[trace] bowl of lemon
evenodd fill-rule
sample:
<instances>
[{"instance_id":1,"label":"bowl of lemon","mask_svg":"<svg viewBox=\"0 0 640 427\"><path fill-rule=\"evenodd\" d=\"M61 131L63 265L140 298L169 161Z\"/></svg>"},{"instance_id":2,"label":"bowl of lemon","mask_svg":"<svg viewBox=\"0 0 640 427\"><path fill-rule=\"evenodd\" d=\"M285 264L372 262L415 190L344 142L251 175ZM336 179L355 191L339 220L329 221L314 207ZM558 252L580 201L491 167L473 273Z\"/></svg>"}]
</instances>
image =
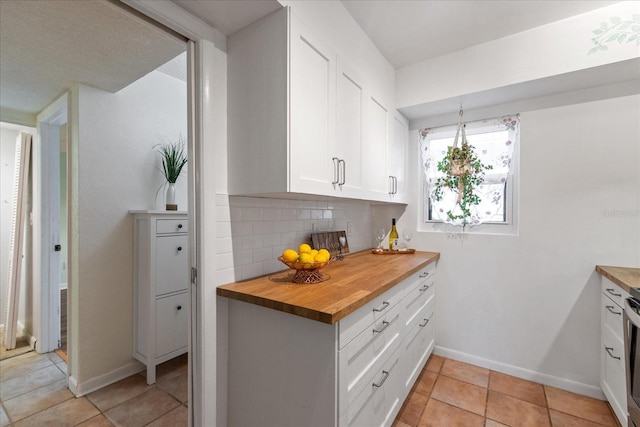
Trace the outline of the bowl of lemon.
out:
<instances>
[{"instance_id":1,"label":"bowl of lemon","mask_svg":"<svg viewBox=\"0 0 640 427\"><path fill-rule=\"evenodd\" d=\"M323 248L318 250L312 249L310 245L304 243L299 246L298 251L291 249L286 249L278 259L290 268L297 271L291 280L295 283L318 283L327 279L328 275L323 275L319 270L327 266L332 260L331 254L328 250Z\"/></svg>"}]
</instances>

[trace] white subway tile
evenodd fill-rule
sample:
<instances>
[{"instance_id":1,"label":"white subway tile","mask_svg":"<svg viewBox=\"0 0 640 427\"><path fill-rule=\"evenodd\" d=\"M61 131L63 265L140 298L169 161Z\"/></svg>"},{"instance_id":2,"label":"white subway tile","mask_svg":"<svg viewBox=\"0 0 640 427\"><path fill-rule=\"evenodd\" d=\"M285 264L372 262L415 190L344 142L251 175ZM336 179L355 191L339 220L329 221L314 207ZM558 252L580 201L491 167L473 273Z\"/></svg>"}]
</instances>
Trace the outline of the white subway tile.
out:
<instances>
[{"instance_id":1,"label":"white subway tile","mask_svg":"<svg viewBox=\"0 0 640 427\"><path fill-rule=\"evenodd\" d=\"M281 209L277 208L269 207L271 208L264 208L262 212L262 217L264 221L271 220L269 221L277 220L281 219Z\"/></svg>"},{"instance_id":2,"label":"white subway tile","mask_svg":"<svg viewBox=\"0 0 640 427\"><path fill-rule=\"evenodd\" d=\"M281 239L281 234L279 233L271 233L273 234L269 234L263 235L263 247L271 247L280 245L282 240Z\"/></svg>"},{"instance_id":3,"label":"white subway tile","mask_svg":"<svg viewBox=\"0 0 640 427\"><path fill-rule=\"evenodd\" d=\"M322 212L322 218L325 219L332 219L333 217L333 211L328 209L323 211Z\"/></svg>"},{"instance_id":4,"label":"white subway tile","mask_svg":"<svg viewBox=\"0 0 640 427\"><path fill-rule=\"evenodd\" d=\"M264 273L262 274L269 274L284 270L288 268L286 265L276 259L272 259L274 260L265 261L263 264L263 269Z\"/></svg>"},{"instance_id":5,"label":"white subway tile","mask_svg":"<svg viewBox=\"0 0 640 427\"><path fill-rule=\"evenodd\" d=\"M285 208L289 207L289 200L285 199L272 199L271 202L271 206L277 208Z\"/></svg>"},{"instance_id":6,"label":"white subway tile","mask_svg":"<svg viewBox=\"0 0 640 427\"><path fill-rule=\"evenodd\" d=\"M290 221L289 223L289 227L290 231L295 231L293 232L299 231L303 231L304 229L304 221Z\"/></svg>"},{"instance_id":7,"label":"white subway tile","mask_svg":"<svg viewBox=\"0 0 640 427\"><path fill-rule=\"evenodd\" d=\"M230 216L230 210L228 206L219 206L217 207L216 208L216 220L219 221L230 221L231 217Z\"/></svg>"},{"instance_id":8,"label":"white subway tile","mask_svg":"<svg viewBox=\"0 0 640 427\"><path fill-rule=\"evenodd\" d=\"M298 220L307 220L311 218L311 210L309 209L298 209L297 212L296 216Z\"/></svg>"},{"instance_id":9,"label":"white subway tile","mask_svg":"<svg viewBox=\"0 0 640 427\"><path fill-rule=\"evenodd\" d=\"M239 269L231 268L226 269L217 270L215 274L215 285L218 286L235 282L237 279L239 281L237 273L239 273Z\"/></svg>"},{"instance_id":10,"label":"white subway tile","mask_svg":"<svg viewBox=\"0 0 640 427\"><path fill-rule=\"evenodd\" d=\"M231 237L232 233L231 224L230 222L217 222L216 225L216 237L219 238L227 237Z\"/></svg>"},{"instance_id":11,"label":"white subway tile","mask_svg":"<svg viewBox=\"0 0 640 427\"><path fill-rule=\"evenodd\" d=\"M231 237L227 237L223 238L216 238L216 253L219 254L228 253L233 251L233 242Z\"/></svg>"},{"instance_id":12,"label":"white subway tile","mask_svg":"<svg viewBox=\"0 0 640 427\"><path fill-rule=\"evenodd\" d=\"M231 221L231 228L233 236L242 236L249 235L253 234L253 223L251 222Z\"/></svg>"},{"instance_id":13,"label":"white subway tile","mask_svg":"<svg viewBox=\"0 0 640 427\"><path fill-rule=\"evenodd\" d=\"M241 215L242 221L261 221L262 219L262 208L248 207L244 207L243 209L242 207Z\"/></svg>"},{"instance_id":14,"label":"white subway tile","mask_svg":"<svg viewBox=\"0 0 640 427\"><path fill-rule=\"evenodd\" d=\"M311 212L311 219L317 220L323 218L323 211L319 209L312 209Z\"/></svg>"},{"instance_id":15,"label":"white subway tile","mask_svg":"<svg viewBox=\"0 0 640 427\"><path fill-rule=\"evenodd\" d=\"M241 221L242 219L242 208L238 207L231 206L230 209L230 216L232 221Z\"/></svg>"},{"instance_id":16,"label":"white subway tile","mask_svg":"<svg viewBox=\"0 0 640 427\"><path fill-rule=\"evenodd\" d=\"M260 261L260 263L250 264L246 266L241 267L240 272L241 280L244 280L252 278L263 275L263 265Z\"/></svg>"},{"instance_id":17,"label":"white subway tile","mask_svg":"<svg viewBox=\"0 0 640 427\"><path fill-rule=\"evenodd\" d=\"M256 222L252 222L253 226L253 234L265 234L272 233L273 231L273 225L272 221L254 221Z\"/></svg>"},{"instance_id":18,"label":"white subway tile","mask_svg":"<svg viewBox=\"0 0 640 427\"><path fill-rule=\"evenodd\" d=\"M289 222L290 221L274 221L273 224L273 232L276 233L281 233L290 231Z\"/></svg>"},{"instance_id":19,"label":"white subway tile","mask_svg":"<svg viewBox=\"0 0 640 427\"><path fill-rule=\"evenodd\" d=\"M250 236L245 236L241 237L241 243L240 247L242 250L263 248L262 247L262 236L258 235L248 235Z\"/></svg>"},{"instance_id":20,"label":"white subway tile","mask_svg":"<svg viewBox=\"0 0 640 427\"><path fill-rule=\"evenodd\" d=\"M216 255L216 267L218 270L232 268L234 267L234 254L232 253L226 253L222 254Z\"/></svg>"},{"instance_id":21,"label":"white subway tile","mask_svg":"<svg viewBox=\"0 0 640 427\"><path fill-rule=\"evenodd\" d=\"M252 255L252 263L262 262L264 261L271 260L272 258L272 251L270 247L266 248L258 249L253 250Z\"/></svg>"},{"instance_id":22,"label":"white subway tile","mask_svg":"<svg viewBox=\"0 0 640 427\"><path fill-rule=\"evenodd\" d=\"M216 206L229 206L229 196L225 194L221 194L217 193L215 198L216 202Z\"/></svg>"}]
</instances>

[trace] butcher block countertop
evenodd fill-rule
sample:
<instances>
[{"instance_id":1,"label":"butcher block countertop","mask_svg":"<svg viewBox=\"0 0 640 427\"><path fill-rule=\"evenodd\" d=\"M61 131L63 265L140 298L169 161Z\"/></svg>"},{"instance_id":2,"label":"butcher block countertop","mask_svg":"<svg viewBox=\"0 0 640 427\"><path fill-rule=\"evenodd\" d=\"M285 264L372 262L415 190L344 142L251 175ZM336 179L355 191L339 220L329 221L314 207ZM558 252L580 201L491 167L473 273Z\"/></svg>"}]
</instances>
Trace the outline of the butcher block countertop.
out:
<instances>
[{"instance_id":1,"label":"butcher block countertop","mask_svg":"<svg viewBox=\"0 0 640 427\"><path fill-rule=\"evenodd\" d=\"M619 286L627 292L629 292L631 288L640 288L640 268L630 268L596 265L596 271Z\"/></svg>"},{"instance_id":2,"label":"butcher block countertop","mask_svg":"<svg viewBox=\"0 0 640 427\"><path fill-rule=\"evenodd\" d=\"M294 284L287 280L295 271L288 270L257 278L221 286L217 288L217 295L274 309L329 324L334 324L427 265L439 259L440 253L417 251L413 254L391 255L374 255L369 250L345 256L344 261L335 261L320 271L331 276L328 280L315 284Z\"/></svg>"}]
</instances>

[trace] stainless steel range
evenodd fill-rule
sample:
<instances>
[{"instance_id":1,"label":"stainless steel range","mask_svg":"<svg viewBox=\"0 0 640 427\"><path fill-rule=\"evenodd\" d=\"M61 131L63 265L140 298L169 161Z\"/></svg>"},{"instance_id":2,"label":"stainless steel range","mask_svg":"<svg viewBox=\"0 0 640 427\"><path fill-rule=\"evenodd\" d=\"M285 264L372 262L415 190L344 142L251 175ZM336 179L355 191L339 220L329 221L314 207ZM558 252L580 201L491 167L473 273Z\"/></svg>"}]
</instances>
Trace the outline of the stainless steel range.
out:
<instances>
[{"instance_id":1,"label":"stainless steel range","mask_svg":"<svg viewBox=\"0 0 640 427\"><path fill-rule=\"evenodd\" d=\"M624 309L624 329L626 364L627 402L629 416L628 421L628 427L640 427L640 336L639 332L640 324L640 289L630 288L630 294L631 298L626 298Z\"/></svg>"}]
</instances>

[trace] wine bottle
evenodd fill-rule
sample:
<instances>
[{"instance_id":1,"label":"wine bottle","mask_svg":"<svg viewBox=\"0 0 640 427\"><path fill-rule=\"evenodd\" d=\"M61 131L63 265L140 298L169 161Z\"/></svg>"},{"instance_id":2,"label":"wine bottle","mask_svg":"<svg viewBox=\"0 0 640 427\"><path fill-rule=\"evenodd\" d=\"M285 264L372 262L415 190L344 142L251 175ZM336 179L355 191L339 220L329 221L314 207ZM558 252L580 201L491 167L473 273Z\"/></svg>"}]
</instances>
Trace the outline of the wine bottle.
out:
<instances>
[{"instance_id":1,"label":"wine bottle","mask_svg":"<svg viewBox=\"0 0 640 427\"><path fill-rule=\"evenodd\" d=\"M389 250L398 250L398 244L399 236L396 227L396 220L394 217L392 220L392 227L389 236Z\"/></svg>"}]
</instances>

